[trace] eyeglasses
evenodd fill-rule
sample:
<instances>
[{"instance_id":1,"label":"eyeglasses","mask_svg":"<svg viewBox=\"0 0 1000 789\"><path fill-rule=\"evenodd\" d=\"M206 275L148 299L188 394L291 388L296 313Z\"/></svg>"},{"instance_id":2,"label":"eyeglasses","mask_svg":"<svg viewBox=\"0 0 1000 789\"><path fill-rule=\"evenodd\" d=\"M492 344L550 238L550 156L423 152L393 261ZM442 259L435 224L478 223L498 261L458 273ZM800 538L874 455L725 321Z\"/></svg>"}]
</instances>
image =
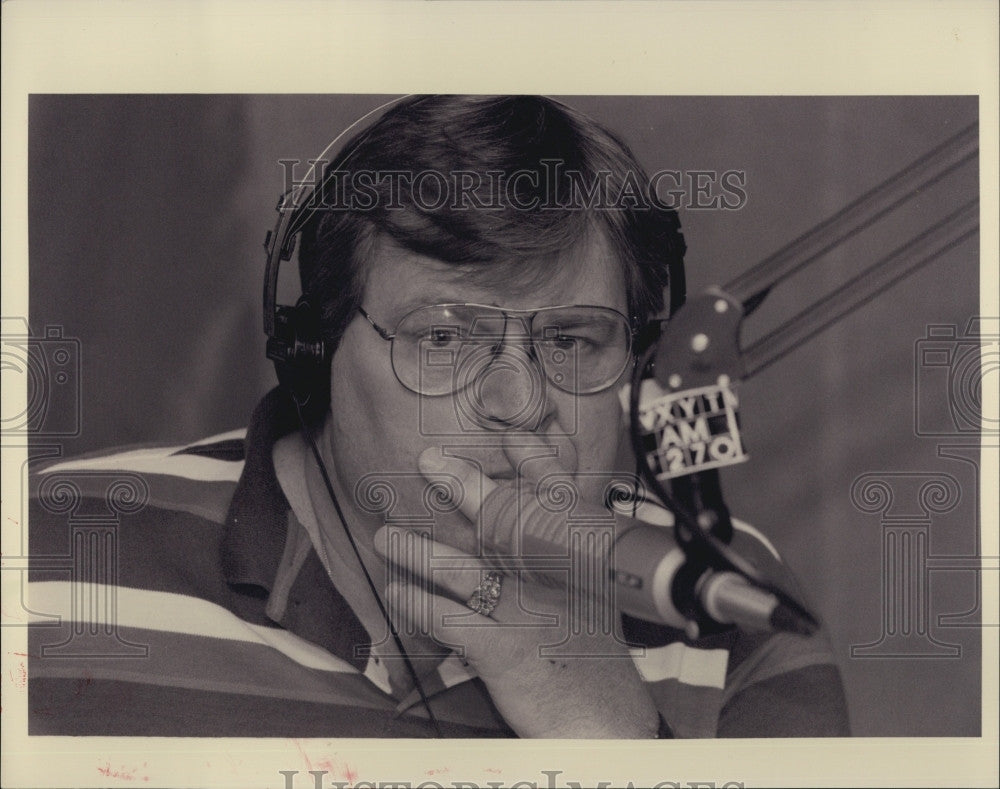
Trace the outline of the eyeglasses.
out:
<instances>
[{"instance_id":1,"label":"eyeglasses","mask_svg":"<svg viewBox=\"0 0 1000 789\"><path fill-rule=\"evenodd\" d=\"M435 396L455 393L478 381L503 357L505 365L539 367L546 379L563 391L575 394L592 394L608 388L618 380L630 361L633 327L624 315L611 308L586 305L556 306L530 310L503 309L489 305L455 303L419 307L406 314L391 332L378 324L362 307L357 308L382 339L391 342L391 357L394 373L403 386L418 394Z\"/></svg>"}]
</instances>

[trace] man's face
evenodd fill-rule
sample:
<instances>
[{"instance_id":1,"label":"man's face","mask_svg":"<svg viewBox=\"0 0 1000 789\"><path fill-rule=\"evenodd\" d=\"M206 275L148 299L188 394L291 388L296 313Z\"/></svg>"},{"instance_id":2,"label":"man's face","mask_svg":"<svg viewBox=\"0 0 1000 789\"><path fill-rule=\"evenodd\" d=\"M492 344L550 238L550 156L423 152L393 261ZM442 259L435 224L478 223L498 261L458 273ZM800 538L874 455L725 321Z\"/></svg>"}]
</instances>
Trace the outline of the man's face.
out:
<instances>
[{"instance_id":1,"label":"man's face","mask_svg":"<svg viewBox=\"0 0 1000 789\"><path fill-rule=\"evenodd\" d=\"M419 395L403 386L394 372L390 346L360 314L349 325L334 356L332 367L330 438L338 481L355 523L362 522L374 529L387 522L434 517L434 539L471 552L475 547L474 532L461 514L428 511L426 482L418 470L417 459L428 448L467 459L496 481L543 470L570 475L585 498L596 499L613 469L623 431L623 419L617 393L621 381L598 393L581 395L567 392L545 379L528 339L528 318L514 313L512 319L496 318L479 324L480 344L463 356L466 369L455 371L470 384L459 392L433 396ZM489 284L455 266L410 252L386 241L379 244L365 286L362 307L372 319L391 333L414 308L444 303L472 303L525 311L556 305L596 305L627 314L627 301L620 268L605 243L595 240L580 243L558 261L507 267L508 277L491 276ZM450 357L435 352L432 340L422 344L411 366L449 364ZM379 511L387 485L394 493L390 511ZM439 375L442 370L424 367L423 372ZM506 338L496 353L496 339Z\"/></svg>"}]
</instances>

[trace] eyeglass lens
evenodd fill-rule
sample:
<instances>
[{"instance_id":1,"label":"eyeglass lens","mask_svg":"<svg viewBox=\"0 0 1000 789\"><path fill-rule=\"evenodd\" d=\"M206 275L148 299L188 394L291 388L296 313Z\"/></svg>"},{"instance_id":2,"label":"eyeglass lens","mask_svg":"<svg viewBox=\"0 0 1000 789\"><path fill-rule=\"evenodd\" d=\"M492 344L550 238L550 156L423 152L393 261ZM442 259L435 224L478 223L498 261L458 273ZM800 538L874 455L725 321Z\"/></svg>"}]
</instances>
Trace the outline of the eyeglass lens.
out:
<instances>
[{"instance_id":1,"label":"eyeglass lens","mask_svg":"<svg viewBox=\"0 0 1000 789\"><path fill-rule=\"evenodd\" d=\"M397 326L392 346L392 363L399 381L412 391L426 395L441 395L456 392L480 378L501 354L515 364L536 364L551 383L564 391L581 394L599 391L615 382L627 365L630 348L630 330L627 318L611 308L588 306L554 307L531 312L505 311L495 307L475 305L432 305L409 312Z\"/></svg>"}]
</instances>

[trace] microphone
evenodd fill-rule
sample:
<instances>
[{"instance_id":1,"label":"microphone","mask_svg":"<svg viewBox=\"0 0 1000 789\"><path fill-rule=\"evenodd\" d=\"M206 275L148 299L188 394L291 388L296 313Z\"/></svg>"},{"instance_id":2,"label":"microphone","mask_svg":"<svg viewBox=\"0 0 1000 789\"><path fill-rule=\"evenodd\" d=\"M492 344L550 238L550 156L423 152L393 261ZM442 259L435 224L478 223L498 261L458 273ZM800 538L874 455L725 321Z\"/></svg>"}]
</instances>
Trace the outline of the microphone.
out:
<instances>
[{"instance_id":1,"label":"microphone","mask_svg":"<svg viewBox=\"0 0 1000 789\"><path fill-rule=\"evenodd\" d=\"M637 618L686 630L692 621L705 616L721 626L734 626L747 631L782 631L808 635L816 631L816 622L782 601L780 592L751 582L732 570L716 569L694 557L689 558L676 542L669 529L615 513L598 506L577 504L572 523L564 513L547 510L535 492L502 484L484 498L479 518L480 532L493 560L505 569L522 571L541 583L566 584L566 570L593 593L612 593L618 610ZM613 525L612 534L595 535L594 525ZM575 523L584 524L582 529L573 528ZM573 566L586 569L574 573Z\"/></svg>"}]
</instances>

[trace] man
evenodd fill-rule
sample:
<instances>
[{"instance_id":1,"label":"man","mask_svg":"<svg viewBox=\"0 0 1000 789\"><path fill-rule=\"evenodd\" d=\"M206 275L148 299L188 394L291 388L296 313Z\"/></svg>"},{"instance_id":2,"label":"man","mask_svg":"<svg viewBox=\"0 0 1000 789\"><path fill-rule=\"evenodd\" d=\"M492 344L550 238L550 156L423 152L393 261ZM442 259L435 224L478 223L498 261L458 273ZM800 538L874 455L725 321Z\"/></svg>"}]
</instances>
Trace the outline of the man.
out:
<instances>
[{"instance_id":1,"label":"man","mask_svg":"<svg viewBox=\"0 0 1000 789\"><path fill-rule=\"evenodd\" d=\"M568 584L495 537L516 527L517 515L482 508L496 486L551 496L568 489L589 515L603 513L604 493L631 465L619 392L630 377L634 334L664 307L664 290L685 249L675 213L658 201L638 163L615 137L565 106L538 98L418 97L397 102L341 149L315 192L295 204L285 231L271 239L281 253L298 234L303 300L295 310L279 310L270 348L283 385L260 404L243 441L227 435L186 447L112 454L50 466L37 476L32 517L32 610L65 616L31 628L31 733L300 736L625 737L846 735L846 716L837 673L820 639L744 634L727 628L699 635L618 615L611 596L580 587L571 564ZM101 500L117 514L114 532L81 536L81 569L47 569L44 558L66 552L66 513ZM783 570L767 541L738 527L732 546L774 576ZM663 518L647 505L641 517Z\"/></svg>"}]
</instances>

